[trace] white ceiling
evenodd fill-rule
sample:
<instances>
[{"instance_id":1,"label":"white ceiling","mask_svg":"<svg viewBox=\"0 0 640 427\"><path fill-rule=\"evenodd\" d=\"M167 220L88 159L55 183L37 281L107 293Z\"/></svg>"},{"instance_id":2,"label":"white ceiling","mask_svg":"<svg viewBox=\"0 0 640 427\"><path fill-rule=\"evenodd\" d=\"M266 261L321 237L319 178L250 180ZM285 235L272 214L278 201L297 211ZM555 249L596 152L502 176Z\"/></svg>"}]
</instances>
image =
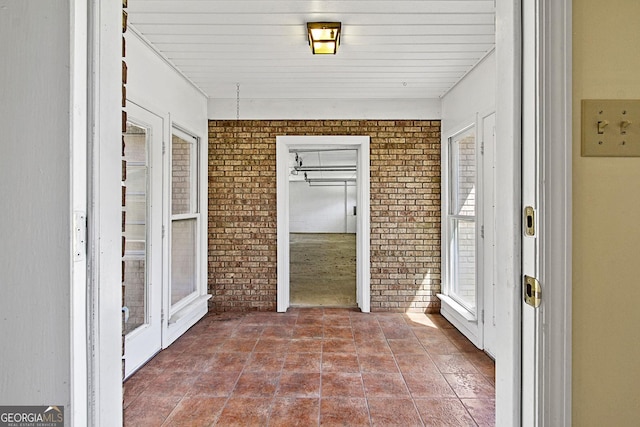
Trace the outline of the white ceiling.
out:
<instances>
[{"instance_id":1,"label":"white ceiling","mask_svg":"<svg viewBox=\"0 0 640 427\"><path fill-rule=\"evenodd\" d=\"M129 0L129 24L211 98L235 99L240 83L240 98L245 99L419 99L440 97L493 48L495 36L494 0L340 0L326 1L304 0ZM312 21L342 21L342 42L337 55L312 55L307 40L305 23Z\"/></svg>"}]
</instances>

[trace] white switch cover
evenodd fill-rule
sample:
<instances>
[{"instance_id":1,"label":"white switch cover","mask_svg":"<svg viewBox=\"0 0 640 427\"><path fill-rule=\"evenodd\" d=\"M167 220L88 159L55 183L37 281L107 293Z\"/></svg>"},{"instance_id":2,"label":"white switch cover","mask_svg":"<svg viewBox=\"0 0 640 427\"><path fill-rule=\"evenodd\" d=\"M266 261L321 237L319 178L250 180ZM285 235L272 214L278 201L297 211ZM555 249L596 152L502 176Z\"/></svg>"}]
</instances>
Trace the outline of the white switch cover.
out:
<instances>
[{"instance_id":1,"label":"white switch cover","mask_svg":"<svg viewBox=\"0 0 640 427\"><path fill-rule=\"evenodd\" d=\"M640 157L640 100L619 100L583 99L582 104L582 123L581 127L582 137L582 156L589 157Z\"/></svg>"}]
</instances>

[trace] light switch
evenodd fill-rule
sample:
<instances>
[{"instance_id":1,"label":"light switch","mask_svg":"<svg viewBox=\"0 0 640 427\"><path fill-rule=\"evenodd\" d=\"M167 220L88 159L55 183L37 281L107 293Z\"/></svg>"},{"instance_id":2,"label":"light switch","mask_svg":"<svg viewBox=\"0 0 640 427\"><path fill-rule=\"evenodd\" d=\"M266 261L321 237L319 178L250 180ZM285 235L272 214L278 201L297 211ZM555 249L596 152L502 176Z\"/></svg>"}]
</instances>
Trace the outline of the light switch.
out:
<instances>
[{"instance_id":1,"label":"light switch","mask_svg":"<svg viewBox=\"0 0 640 427\"><path fill-rule=\"evenodd\" d=\"M582 103L582 123L581 127L582 137L582 156L621 157L640 157L640 100L616 100L584 99Z\"/></svg>"}]
</instances>

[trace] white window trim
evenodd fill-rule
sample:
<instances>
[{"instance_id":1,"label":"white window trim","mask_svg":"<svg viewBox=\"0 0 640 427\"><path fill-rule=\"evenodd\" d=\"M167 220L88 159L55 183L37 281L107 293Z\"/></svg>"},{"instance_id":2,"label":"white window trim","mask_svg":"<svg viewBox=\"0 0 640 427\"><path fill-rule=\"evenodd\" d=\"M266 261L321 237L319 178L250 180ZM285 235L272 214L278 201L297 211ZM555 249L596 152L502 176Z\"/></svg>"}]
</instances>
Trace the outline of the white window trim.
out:
<instances>
[{"instance_id":1,"label":"white window trim","mask_svg":"<svg viewBox=\"0 0 640 427\"><path fill-rule=\"evenodd\" d=\"M467 120L464 125L458 127L442 138L441 151L441 190L442 197L441 216L441 256L442 270L441 293L437 295L441 302L442 309L441 314L451 322L478 347L482 347L481 331L478 320L478 311L482 306L482 284L479 277L480 272L478 260L482 260L482 248L480 244L478 226L480 218L478 213L482 211L482 201L479 196L478 181L478 168L480 152L478 145L479 125L477 115ZM452 234L450 223L450 219L454 219L462 216L450 214L452 186L450 180L450 143L453 138L467 131L474 128L476 148L476 214L473 216L476 228L476 312L472 311L450 294L452 285L451 261L450 246Z\"/></svg>"},{"instance_id":2,"label":"white window trim","mask_svg":"<svg viewBox=\"0 0 640 427\"><path fill-rule=\"evenodd\" d=\"M197 133L171 120L169 116L165 145L165 171L164 212L166 212L165 226L164 251L164 278L170 286L164 287L163 304L163 323L162 346L166 348L188 330L193 324L208 312L208 300L212 297L208 292L207 269L202 267L207 264L207 221L206 184L208 177L207 144L202 142L208 140ZM186 219L196 219L196 234L198 255L196 259L197 282L195 291L175 304L171 305L171 240L172 224L174 220L183 220ZM192 163L192 175L196 184L195 192L196 198L193 202L195 212L184 214L171 214L171 166L172 138L174 134L187 141L193 140L196 148L196 161Z\"/></svg>"}]
</instances>

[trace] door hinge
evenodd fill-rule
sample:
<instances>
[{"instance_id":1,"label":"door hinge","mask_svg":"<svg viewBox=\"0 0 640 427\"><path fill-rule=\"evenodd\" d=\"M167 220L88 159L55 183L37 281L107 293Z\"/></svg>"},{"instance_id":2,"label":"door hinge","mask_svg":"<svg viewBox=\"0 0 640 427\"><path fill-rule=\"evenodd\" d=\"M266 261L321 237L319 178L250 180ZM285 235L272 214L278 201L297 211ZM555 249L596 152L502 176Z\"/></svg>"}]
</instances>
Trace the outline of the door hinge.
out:
<instances>
[{"instance_id":1,"label":"door hinge","mask_svg":"<svg viewBox=\"0 0 640 427\"><path fill-rule=\"evenodd\" d=\"M485 311L483 308L481 311L481 323L483 323L484 325L485 319Z\"/></svg>"},{"instance_id":2,"label":"door hinge","mask_svg":"<svg viewBox=\"0 0 640 427\"><path fill-rule=\"evenodd\" d=\"M165 227L166 226L162 225L162 238L166 237L165 236Z\"/></svg>"},{"instance_id":3,"label":"door hinge","mask_svg":"<svg viewBox=\"0 0 640 427\"><path fill-rule=\"evenodd\" d=\"M166 152L166 143L163 139L162 146L162 154L164 155Z\"/></svg>"},{"instance_id":4,"label":"door hinge","mask_svg":"<svg viewBox=\"0 0 640 427\"><path fill-rule=\"evenodd\" d=\"M483 237L484 239L484 225L481 225L480 234L482 239Z\"/></svg>"},{"instance_id":5,"label":"door hinge","mask_svg":"<svg viewBox=\"0 0 640 427\"><path fill-rule=\"evenodd\" d=\"M484 155L484 140L481 144L480 149L480 154L483 155Z\"/></svg>"},{"instance_id":6,"label":"door hinge","mask_svg":"<svg viewBox=\"0 0 640 427\"><path fill-rule=\"evenodd\" d=\"M535 227L535 210L532 206L527 206L524 210L524 225L525 235L530 237L534 237L536 232Z\"/></svg>"},{"instance_id":7,"label":"door hinge","mask_svg":"<svg viewBox=\"0 0 640 427\"><path fill-rule=\"evenodd\" d=\"M542 297L542 290L541 286L539 282L536 278L526 275L525 274L523 282L523 294L524 302L529 305L535 308L539 307L541 303Z\"/></svg>"},{"instance_id":8,"label":"door hinge","mask_svg":"<svg viewBox=\"0 0 640 427\"><path fill-rule=\"evenodd\" d=\"M76 211L73 215L73 260L76 262L86 260L87 244L87 217L85 213Z\"/></svg>"}]
</instances>

